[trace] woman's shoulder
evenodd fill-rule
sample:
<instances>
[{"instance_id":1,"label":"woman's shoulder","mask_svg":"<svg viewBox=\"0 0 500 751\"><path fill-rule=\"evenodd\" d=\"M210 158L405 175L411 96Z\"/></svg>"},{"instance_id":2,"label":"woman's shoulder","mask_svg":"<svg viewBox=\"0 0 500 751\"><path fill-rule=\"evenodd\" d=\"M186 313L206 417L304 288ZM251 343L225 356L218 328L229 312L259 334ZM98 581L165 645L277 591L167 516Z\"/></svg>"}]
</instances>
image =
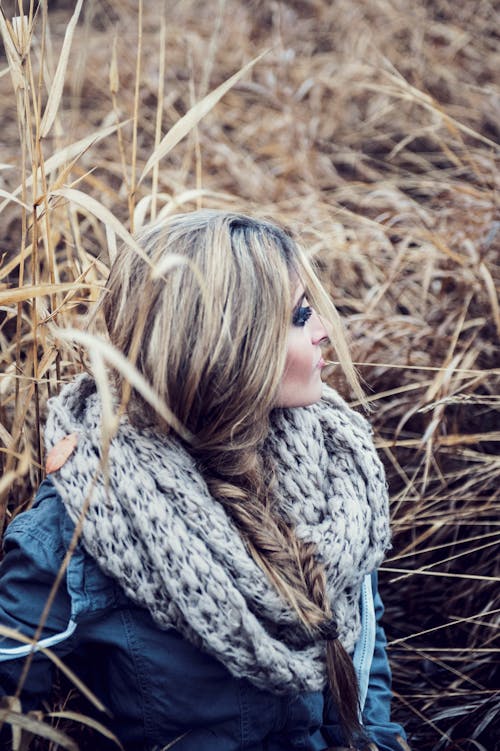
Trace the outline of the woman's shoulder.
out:
<instances>
[{"instance_id":1,"label":"woman's shoulder","mask_svg":"<svg viewBox=\"0 0 500 751\"><path fill-rule=\"evenodd\" d=\"M74 526L68 516L57 491L48 478L40 486L31 507L27 510L20 513L10 522L4 536L4 546L6 551L12 546L16 545L35 555L48 561L52 558L54 566L58 569L69 545L74 530Z\"/></svg>"},{"instance_id":2,"label":"woman's shoulder","mask_svg":"<svg viewBox=\"0 0 500 751\"><path fill-rule=\"evenodd\" d=\"M19 514L8 526L4 539L4 547L6 556L16 548L30 569L44 574L44 578L56 578L68 552L72 551L66 567L66 590L71 600L72 616L80 618L110 607L120 606L127 603L126 596L114 581L103 572L95 561L74 538L75 524L69 516L58 492L49 478L40 485L31 508Z\"/></svg>"}]
</instances>

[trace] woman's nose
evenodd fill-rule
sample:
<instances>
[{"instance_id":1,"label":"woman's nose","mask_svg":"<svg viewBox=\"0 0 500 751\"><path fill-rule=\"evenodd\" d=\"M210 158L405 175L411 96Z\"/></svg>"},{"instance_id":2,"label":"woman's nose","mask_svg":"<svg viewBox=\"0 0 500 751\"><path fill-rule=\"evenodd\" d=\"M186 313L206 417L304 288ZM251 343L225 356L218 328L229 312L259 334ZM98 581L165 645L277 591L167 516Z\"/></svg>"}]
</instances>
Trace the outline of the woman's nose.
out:
<instances>
[{"instance_id":1,"label":"woman's nose","mask_svg":"<svg viewBox=\"0 0 500 751\"><path fill-rule=\"evenodd\" d=\"M316 345L322 343L326 342L328 340L328 336L327 332L319 315L314 310L311 320L312 325L311 328L311 335L312 343Z\"/></svg>"}]
</instances>

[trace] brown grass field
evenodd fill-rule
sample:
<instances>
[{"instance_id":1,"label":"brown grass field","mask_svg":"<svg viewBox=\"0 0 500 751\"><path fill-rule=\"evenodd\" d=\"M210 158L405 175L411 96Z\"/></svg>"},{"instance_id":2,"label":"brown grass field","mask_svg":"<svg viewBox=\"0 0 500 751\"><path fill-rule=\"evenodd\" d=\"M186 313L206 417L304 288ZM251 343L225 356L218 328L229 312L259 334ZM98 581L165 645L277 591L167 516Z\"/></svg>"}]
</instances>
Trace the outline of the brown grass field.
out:
<instances>
[{"instance_id":1,"label":"brown grass field","mask_svg":"<svg viewBox=\"0 0 500 751\"><path fill-rule=\"evenodd\" d=\"M499 153L500 117L500 5L494 0L178 0L51 0L38 2L1 2L0 120L0 523L28 505L43 474L42 427L46 398L83 367L85 348L73 329L84 327L117 244L150 218L200 206L233 208L276 219L294 229L315 258L345 321L355 359L366 386L377 443L386 465L392 501L393 548L380 577L394 678L394 714L406 726L414 751L494 751L500 748L500 602L498 545L500 538L500 310L498 290L500 275ZM49 716L48 712L30 720L58 728L60 744L24 733L18 749L94 748L100 743L79 723ZM80 706L62 686L54 699L55 708Z\"/></svg>"}]
</instances>

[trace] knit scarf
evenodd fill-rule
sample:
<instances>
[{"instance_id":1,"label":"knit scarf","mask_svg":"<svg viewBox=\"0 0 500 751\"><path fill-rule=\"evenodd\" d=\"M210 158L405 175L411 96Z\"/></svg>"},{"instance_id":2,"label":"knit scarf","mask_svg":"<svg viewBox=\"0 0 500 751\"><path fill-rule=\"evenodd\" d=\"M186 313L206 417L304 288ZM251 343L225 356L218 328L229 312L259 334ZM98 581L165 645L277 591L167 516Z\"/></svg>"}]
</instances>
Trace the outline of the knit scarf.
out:
<instances>
[{"instance_id":1,"label":"knit scarf","mask_svg":"<svg viewBox=\"0 0 500 751\"><path fill-rule=\"evenodd\" d=\"M302 629L294 613L250 555L234 523L219 502L212 497L191 455L174 437L134 428L125 416L110 445L106 473L101 469L102 413L97 387L89 376L81 376L50 401L46 437L47 450L67 435L77 433L77 449L51 478L71 519L77 523L89 497L80 543L106 574L114 578L133 601L148 610L160 628L175 628L187 639L221 661L235 677L244 677L260 688L277 693L320 690L326 684L325 642L299 644L294 636ZM343 646L351 653L360 632L359 594L363 577L379 566L389 545L388 504L383 468L373 446L369 424L326 385L322 401L308 408L274 409L266 446L276 467L278 504L301 540L314 543L326 573L327 592Z\"/></svg>"}]
</instances>

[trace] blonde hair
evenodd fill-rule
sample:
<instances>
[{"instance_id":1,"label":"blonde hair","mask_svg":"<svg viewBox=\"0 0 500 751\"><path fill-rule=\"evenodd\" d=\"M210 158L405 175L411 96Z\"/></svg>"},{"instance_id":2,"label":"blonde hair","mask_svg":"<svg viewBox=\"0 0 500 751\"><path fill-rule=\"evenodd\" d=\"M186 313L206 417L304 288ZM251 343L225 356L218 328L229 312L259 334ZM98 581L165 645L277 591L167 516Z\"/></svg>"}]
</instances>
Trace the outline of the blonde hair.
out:
<instances>
[{"instance_id":1,"label":"blonde hair","mask_svg":"<svg viewBox=\"0 0 500 751\"><path fill-rule=\"evenodd\" d=\"M355 392L362 395L338 315L303 251L285 231L271 223L234 213L206 210L178 215L146 228L136 237L146 256L124 246L113 263L102 307L111 342L135 364L163 401L194 438L187 447L196 460L213 496L223 504L259 566L299 617L307 639L327 639L327 662L332 692L348 735L359 730L356 683L352 663L332 631L332 613L326 596L325 575L316 558L315 546L299 541L290 525L276 512L273 502L273 471L262 449L285 365L287 336L292 314L292 298L297 280L304 286L309 303L317 310L334 345L346 376ZM173 430L135 391L127 402L128 417L137 427ZM127 394L127 385L116 375L118 389Z\"/></svg>"}]
</instances>

